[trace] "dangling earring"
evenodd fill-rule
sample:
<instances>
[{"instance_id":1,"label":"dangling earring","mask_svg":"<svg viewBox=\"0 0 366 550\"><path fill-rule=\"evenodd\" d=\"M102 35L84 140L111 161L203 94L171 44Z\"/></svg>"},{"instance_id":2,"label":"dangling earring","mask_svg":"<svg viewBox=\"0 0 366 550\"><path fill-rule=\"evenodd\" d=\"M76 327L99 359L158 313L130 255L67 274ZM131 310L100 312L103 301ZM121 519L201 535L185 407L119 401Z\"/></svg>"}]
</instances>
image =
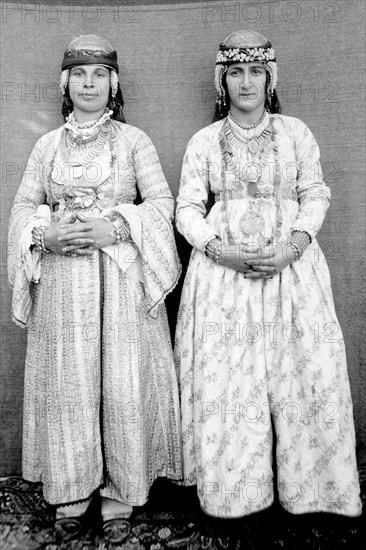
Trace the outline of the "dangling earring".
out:
<instances>
[{"instance_id":1,"label":"dangling earring","mask_svg":"<svg viewBox=\"0 0 366 550\"><path fill-rule=\"evenodd\" d=\"M113 111L115 108L116 103L115 102L113 98L111 98L108 102L107 106L108 108L109 109Z\"/></svg>"},{"instance_id":2,"label":"dangling earring","mask_svg":"<svg viewBox=\"0 0 366 550\"><path fill-rule=\"evenodd\" d=\"M69 68L65 70L63 70L60 77L60 87L63 97L65 94L66 88L68 84L70 72Z\"/></svg>"},{"instance_id":3,"label":"dangling earring","mask_svg":"<svg viewBox=\"0 0 366 550\"><path fill-rule=\"evenodd\" d=\"M220 118L224 118L225 114L225 107L226 105L225 100L225 96L223 95L217 94L216 102L217 106L218 113Z\"/></svg>"},{"instance_id":4,"label":"dangling earring","mask_svg":"<svg viewBox=\"0 0 366 550\"><path fill-rule=\"evenodd\" d=\"M274 90L273 85L273 78L272 67L267 63L264 64L265 69L268 74L266 93L265 109L270 113L272 113L272 106L271 108L273 91Z\"/></svg>"},{"instance_id":5,"label":"dangling earring","mask_svg":"<svg viewBox=\"0 0 366 550\"><path fill-rule=\"evenodd\" d=\"M272 91L269 86L269 89L267 89L266 99L265 106L266 110L270 113L272 113L272 101L273 91Z\"/></svg>"},{"instance_id":6,"label":"dangling earring","mask_svg":"<svg viewBox=\"0 0 366 550\"><path fill-rule=\"evenodd\" d=\"M218 93L216 100L216 102L219 106L219 107L223 106L225 109L226 105L226 98L224 90L223 92L220 96Z\"/></svg>"},{"instance_id":7,"label":"dangling earring","mask_svg":"<svg viewBox=\"0 0 366 550\"><path fill-rule=\"evenodd\" d=\"M117 73L113 70L111 70L110 74L110 78L111 94L113 99L116 95L118 90L118 83L119 85L118 77Z\"/></svg>"}]
</instances>

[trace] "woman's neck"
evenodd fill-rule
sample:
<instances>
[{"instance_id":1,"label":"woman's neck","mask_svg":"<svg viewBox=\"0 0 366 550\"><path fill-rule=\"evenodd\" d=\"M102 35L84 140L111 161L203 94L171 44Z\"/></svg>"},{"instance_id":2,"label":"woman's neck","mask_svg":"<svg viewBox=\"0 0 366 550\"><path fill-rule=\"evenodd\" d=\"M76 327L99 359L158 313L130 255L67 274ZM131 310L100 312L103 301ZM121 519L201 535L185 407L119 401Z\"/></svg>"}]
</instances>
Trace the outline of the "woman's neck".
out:
<instances>
[{"instance_id":1,"label":"woman's neck","mask_svg":"<svg viewBox=\"0 0 366 550\"><path fill-rule=\"evenodd\" d=\"M80 109L74 108L74 112L75 120L79 123L81 124L89 122L96 121L104 114L105 110L105 108L101 109L102 110L92 112L82 111Z\"/></svg>"},{"instance_id":2,"label":"woman's neck","mask_svg":"<svg viewBox=\"0 0 366 550\"><path fill-rule=\"evenodd\" d=\"M264 105L259 106L255 110L248 112L249 111L244 111L232 105L231 104L230 111L234 119L241 125L245 127L251 126L258 122L262 116L264 112Z\"/></svg>"}]
</instances>

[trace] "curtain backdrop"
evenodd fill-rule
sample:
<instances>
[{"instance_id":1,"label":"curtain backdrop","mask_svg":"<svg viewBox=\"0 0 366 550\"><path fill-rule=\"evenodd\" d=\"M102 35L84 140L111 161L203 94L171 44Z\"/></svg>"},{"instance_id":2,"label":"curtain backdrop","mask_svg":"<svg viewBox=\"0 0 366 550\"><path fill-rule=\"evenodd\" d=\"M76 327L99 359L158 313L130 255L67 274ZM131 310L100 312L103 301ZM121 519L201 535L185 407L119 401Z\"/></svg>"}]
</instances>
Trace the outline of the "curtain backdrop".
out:
<instances>
[{"instance_id":1,"label":"curtain backdrop","mask_svg":"<svg viewBox=\"0 0 366 550\"><path fill-rule=\"evenodd\" d=\"M6 234L10 209L29 155L36 140L43 134L62 124L60 95L58 84L63 52L71 39L81 34L99 34L107 38L118 51L121 81L127 121L147 132L157 148L164 171L173 193L177 194L182 159L187 142L194 133L211 122L215 98L213 79L215 58L219 43L231 32L243 28L255 29L273 41L279 67L279 95L284 114L299 117L311 128L320 146L325 177L332 191L331 207L319 239L329 263L337 312L345 336L355 415L359 464L366 465L366 427L365 402L366 390L364 305L365 273L365 162L364 134L365 122L364 38L365 0L338 0L329 2L301 0L292 1L154 2L129 1L112 4L107 2L1 3L1 115L1 219L2 227L1 270L1 408L0 476L19 474L21 470L21 449L23 376L26 333L12 324L10 315L11 293L6 280ZM172 331L179 299L179 287L167 301ZM187 262L189 248L183 239L177 237L183 263Z\"/></svg>"}]
</instances>

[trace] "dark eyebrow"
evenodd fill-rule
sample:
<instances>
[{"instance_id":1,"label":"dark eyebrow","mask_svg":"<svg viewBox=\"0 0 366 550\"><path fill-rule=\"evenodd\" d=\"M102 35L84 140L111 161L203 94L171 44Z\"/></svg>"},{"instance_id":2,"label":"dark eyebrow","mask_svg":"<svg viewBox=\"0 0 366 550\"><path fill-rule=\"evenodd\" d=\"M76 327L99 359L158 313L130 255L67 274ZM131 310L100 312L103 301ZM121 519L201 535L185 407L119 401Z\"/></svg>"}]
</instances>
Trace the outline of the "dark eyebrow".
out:
<instances>
[{"instance_id":1,"label":"dark eyebrow","mask_svg":"<svg viewBox=\"0 0 366 550\"><path fill-rule=\"evenodd\" d=\"M97 68L92 72L101 71L103 71L107 73L109 72L107 68L102 66ZM71 72L74 71L79 70L83 72L86 70L79 66L75 67L73 67L71 68Z\"/></svg>"}]
</instances>

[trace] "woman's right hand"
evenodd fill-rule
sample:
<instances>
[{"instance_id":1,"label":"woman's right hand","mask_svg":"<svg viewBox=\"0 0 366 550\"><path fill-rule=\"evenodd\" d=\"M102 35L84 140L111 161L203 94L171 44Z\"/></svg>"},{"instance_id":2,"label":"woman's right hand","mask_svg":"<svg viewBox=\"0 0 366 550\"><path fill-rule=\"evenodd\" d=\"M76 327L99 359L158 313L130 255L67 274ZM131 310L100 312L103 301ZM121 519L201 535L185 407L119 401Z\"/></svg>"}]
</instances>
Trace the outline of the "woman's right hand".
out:
<instances>
[{"instance_id":1,"label":"woman's right hand","mask_svg":"<svg viewBox=\"0 0 366 550\"><path fill-rule=\"evenodd\" d=\"M219 261L218 263L224 266L239 272L243 273L247 273L251 268L245 263L244 259L244 255L242 254L240 245L229 245L222 242L220 253Z\"/></svg>"},{"instance_id":2,"label":"woman's right hand","mask_svg":"<svg viewBox=\"0 0 366 550\"><path fill-rule=\"evenodd\" d=\"M44 236L44 244L46 249L56 254L67 255L71 255L66 251L64 250L67 244L78 245L77 249L73 251L72 255L80 255L89 256L93 254L93 248L94 240L90 238L85 238L85 232L89 231L93 228L87 223L78 221L77 215L73 213L58 222L50 225L45 231ZM70 238L65 244L65 241L60 242L59 239L66 236Z\"/></svg>"},{"instance_id":3,"label":"woman's right hand","mask_svg":"<svg viewBox=\"0 0 366 550\"><path fill-rule=\"evenodd\" d=\"M249 279L257 279L268 278L273 274L268 271L254 271L252 265L247 265L246 260L257 260L259 256L261 258L267 257L266 253L264 257L259 248L258 249L251 251L242 245L241 244L229 245L223 243L221 248L220 257L220 264L239 272L244 273ZM271 255L268 252L268 257Z\"/></svg>"}]
</instances>

